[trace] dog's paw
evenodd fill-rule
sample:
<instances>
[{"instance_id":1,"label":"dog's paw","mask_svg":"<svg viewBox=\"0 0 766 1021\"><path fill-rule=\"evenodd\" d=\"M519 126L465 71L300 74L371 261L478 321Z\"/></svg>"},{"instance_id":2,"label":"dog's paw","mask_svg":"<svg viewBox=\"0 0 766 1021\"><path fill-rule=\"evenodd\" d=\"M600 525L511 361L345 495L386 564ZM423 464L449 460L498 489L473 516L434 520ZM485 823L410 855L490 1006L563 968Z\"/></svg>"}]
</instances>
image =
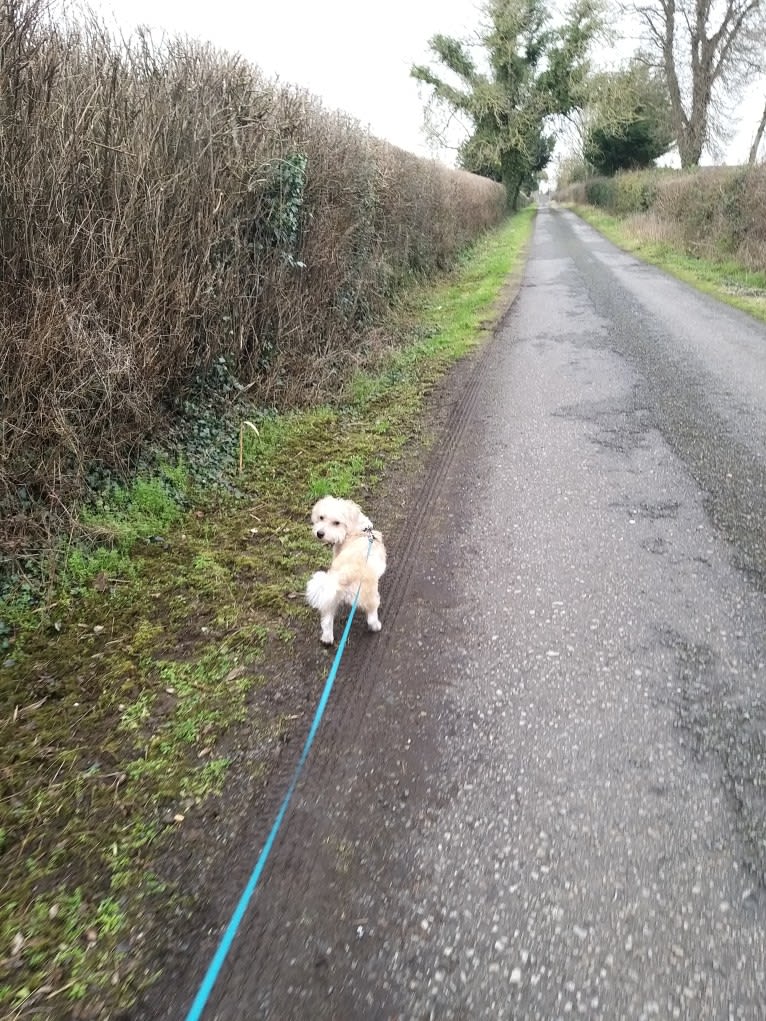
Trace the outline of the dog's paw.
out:
<instances>
[{"instance_id":1,"label":"dog's paw","mask_svg":"<svg viewBox=\"0 0 766 1021\"><path fill-rule=\"evenodd\" d=\"M330 635L323 634L320 639L322 644L327 647L333 645L334 641L334 637L331 633Z\"/></svg>"},{"instance_id":2,"label":"dog's paw","mask_svg":"<svg viewBox=\"0 0 766 1021\"><path fill-rule=\"evenodd\" d=\"M377 632L381 631L382 627L380 620L375 621L371 622L368 621L368 629L372 632Z\"/></svg>"}]
</instances>

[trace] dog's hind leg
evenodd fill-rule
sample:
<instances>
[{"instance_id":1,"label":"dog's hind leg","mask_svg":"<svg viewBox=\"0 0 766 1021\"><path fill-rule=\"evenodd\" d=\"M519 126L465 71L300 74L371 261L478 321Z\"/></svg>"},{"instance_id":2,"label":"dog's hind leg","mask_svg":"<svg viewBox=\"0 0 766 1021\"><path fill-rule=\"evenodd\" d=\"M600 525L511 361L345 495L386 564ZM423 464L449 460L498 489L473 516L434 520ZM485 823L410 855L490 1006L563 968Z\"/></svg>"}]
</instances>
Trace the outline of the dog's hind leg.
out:
<instances>
[{"instance_id":1,"label":"dog's hind leg","mask_svg":"<svg viewBox=\"0 0 766 1021\"><path fill-rule=\"evenodd\" d=\"M378 616L378 612L377 609L367 614L367 623L369 631L378 632L382 629L382 625Z\"/></svg>"},{"instance_id":2,"label":"dog's hind leg","mask_svg":"<svg viewBox=\"0 0 766 1021\"><path fill-rule=\"evenodd\" d=\"M379 594L376 586L371 589L365 587L362 591L360 601L361 607L366 612L368 630L375 632L379 632L382 628L378 613L380 602Z\"/></svg>"},{"instance_id":3,"label":"dog's hind leg","mask_svg":"<svg viewBox=\"0 0 766 1021\"><path fill-rule=\"evenodd\" d=\"M318 571L309 580L306 587L306 597L309 604L320 612L321 642L326 645L333 645L334 637L333 629L335 613L342 597L339 591L337 580L333 575L323 571Z\"/></svg>"},{"instance_id":4,"label":"dog's hind leg","mask_svg":"<svg viewBox=\"0 0 766 1021\"><path fill-rule=\"evenodd\" d=\"M333 605L328 609L323 610L320 615L321 635L320 641L325 645L332 645L334 641L334 626L335 606Z\"/></svg>"}]
</instances>

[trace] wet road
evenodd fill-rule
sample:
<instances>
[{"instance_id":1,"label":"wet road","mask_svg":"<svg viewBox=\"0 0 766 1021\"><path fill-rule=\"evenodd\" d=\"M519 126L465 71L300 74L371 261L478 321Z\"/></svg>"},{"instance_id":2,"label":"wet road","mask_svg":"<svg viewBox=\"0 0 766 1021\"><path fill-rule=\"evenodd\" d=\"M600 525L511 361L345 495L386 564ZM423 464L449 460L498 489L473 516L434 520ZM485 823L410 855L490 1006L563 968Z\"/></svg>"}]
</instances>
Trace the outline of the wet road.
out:
<instances>
[{"instance_id":1,"label":"wet road","mask_svg":"<svg viewBox=\"0 0 766 1021\"><path fill-rule=\"evenodd\" d=\"M462 373L443 440L433 454L405 532L388 543L392 568L382 584L384 632L372 637L356 626L328 719L288 823L205 1016L211 1019L543 1019L766 1018L766 345L766 329L616 250L565 210L542 209L520 295L496 338ZM375 524L386 531L385 508L379 508Z\"/></svg>"}]
</instances>

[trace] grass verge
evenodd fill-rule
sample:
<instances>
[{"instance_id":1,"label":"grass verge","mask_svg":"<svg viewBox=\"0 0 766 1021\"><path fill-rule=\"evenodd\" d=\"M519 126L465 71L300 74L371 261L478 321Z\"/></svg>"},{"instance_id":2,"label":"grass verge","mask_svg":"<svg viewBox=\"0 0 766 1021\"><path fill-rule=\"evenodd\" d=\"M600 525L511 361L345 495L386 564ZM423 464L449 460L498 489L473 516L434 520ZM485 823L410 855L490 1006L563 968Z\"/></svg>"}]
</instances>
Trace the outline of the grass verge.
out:
<instances>
[{"instance_id":1,"label":"grass verge","mask_svg":"<svg viewBox=\"0 0 766 1021\"><path fill-rule=\"evenodd\" d=\"M301 598L301 583L316 565L317 552L306 521L312 501L327 492L364 498L405 447L419 437L419 422L429 392L450 365L481 342L509 273L521 265L534 216L530 208L478 243L444 282L410 291L388 326L399 339L377 365L354 376L337 403L279 417L241 409L256 428L243 431L244 472L236 475L239 429L230 436L232 476L230 487L201 488L192 465L167 463L153 479L140 478L88 513L81 523L90 540L66 551L45 602L36 601L23 589L0 605L0 1011L5 1018L88 1019L112 1017L132 1002L145 979L147 919L177 917L187 908L190 882L168 882L158 865L172 835L185 830L224 786L232 766L224 738L238 723L247 722L249 782L265 783L272 749L291 725L277 701L269 701L264 660L286 655L297 628L310 618Z\"/></svg>"},{"instance_id":2,"label":"grass verge","mask_svg":"<svg viewBox=\"0 0 766 1021\"><path fill-rule=\"evenodd\" d=\"M567 204L569 208L619 247L664 270L694 287L761 320L766 322L766 273L753 271L725 257L714 261L687 254L666 242L653 241L640 237L627 221L590 206Z\"/></svg>"}]
</instances>

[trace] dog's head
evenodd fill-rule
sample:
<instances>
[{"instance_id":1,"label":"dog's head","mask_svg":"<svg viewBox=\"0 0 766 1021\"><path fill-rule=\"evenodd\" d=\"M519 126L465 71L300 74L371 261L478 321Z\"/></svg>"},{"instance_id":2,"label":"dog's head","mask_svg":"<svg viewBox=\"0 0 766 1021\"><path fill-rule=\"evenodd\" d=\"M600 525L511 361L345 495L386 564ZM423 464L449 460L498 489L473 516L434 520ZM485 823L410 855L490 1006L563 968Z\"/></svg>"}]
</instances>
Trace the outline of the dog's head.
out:
<instances>
[{"instance_id":1,"label":"dog's head","mask_svg":"<svg viewBox=\"0 0 766 1021\"><path fill-rule=\"evenodd\" d=\"M321 499L314 505L311 515L313 531L316 538L330 545L342 544L349 534L359 533L373 525L363 513L358 505L350 500L328 496Z\"/></svg>"}]
</instances>

